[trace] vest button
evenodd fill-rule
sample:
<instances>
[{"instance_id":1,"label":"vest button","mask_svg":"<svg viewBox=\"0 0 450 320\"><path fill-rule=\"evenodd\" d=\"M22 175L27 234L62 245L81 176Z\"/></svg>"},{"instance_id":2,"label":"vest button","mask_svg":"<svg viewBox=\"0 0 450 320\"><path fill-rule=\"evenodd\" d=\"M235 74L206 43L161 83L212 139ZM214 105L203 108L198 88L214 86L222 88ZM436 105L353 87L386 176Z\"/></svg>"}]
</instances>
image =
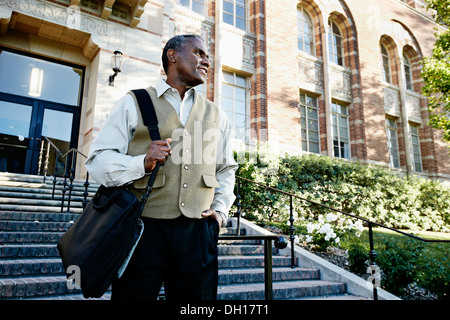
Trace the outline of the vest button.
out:
<instances>
[{"instance_id":1,"label":"vest button","mask_svg":"<svg viewBox=\"0 0 450 320\"><path fill-rule=\"evenodd\" d=\"M189 131L185 131L185 135L188 136L190 135L190 132Z\"/></svg>"},{"instance_id":2,"label":"vest button","mask_svg":"<svg viewBox=\"0 0 450 320\"><path fill-rule=\"evenodd\" d=\"M185 183L181 186L183 186L183 188L187 188L188 186L189 185Z\"/></svg>"},{"instance_id":3,"label":"vest button","mask_svg":"<svg viewBox=\"0 0 450 320\"><path fill-rule=\"evenodd\" d=\"M188 164L187 166L186 164L184 167L185 170L188 170L189 168Z\"/></svg>"},{"instance_id":4,"label":"vest button","mask_svg":"<svg viewBox=\"0 0 450 320\"><path fill-rule=\"evenodd\" d=\"M181 207L185 207L185 203L183 202L180 203Z\"/></svg>"}]
</instances>

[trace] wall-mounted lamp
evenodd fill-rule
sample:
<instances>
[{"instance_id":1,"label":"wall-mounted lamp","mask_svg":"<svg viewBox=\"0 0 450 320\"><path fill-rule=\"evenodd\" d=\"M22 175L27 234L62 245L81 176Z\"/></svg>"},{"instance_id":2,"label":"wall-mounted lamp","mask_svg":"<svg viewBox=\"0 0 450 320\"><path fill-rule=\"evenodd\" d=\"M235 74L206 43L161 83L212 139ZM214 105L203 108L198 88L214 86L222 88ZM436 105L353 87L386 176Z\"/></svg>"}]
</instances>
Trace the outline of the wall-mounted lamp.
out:
<instances>
[{"instance_id":1,"label":"wall-mounted lamp","mask_svg":"<svg viewBox=\"0 0 450 320\"><path fill-rule=\"evenodd\" d=\"M116 50L111 58L111 67L114 72L114 74L109 77L109 84L110 86L114 86L114 79L118 74L121 70L123 61L123 53L118 50Z\"/></svg>"}]
</instances>

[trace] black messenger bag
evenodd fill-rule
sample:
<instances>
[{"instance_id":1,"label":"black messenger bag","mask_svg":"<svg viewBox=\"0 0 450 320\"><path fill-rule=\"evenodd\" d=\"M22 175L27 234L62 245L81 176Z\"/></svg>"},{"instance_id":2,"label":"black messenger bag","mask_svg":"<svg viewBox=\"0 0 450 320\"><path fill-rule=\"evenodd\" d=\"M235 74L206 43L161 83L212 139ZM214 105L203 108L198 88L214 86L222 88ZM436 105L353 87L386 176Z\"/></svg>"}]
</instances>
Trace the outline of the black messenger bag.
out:
<instances>
[{"instance_id":1,"label":"black messenger bag","mask_svg":"<svg viewBox=\"0 0 450 320\"><path fill-rule=\"evenodd\" d=\"M90 201L77 220L62 236L57 245L68 280L73 281L81 290L85 298L94 297L100 297L106 292L113 281L121 276L143 232L143 223L139 218L150 193L160 165L158 162L149 179L145 194L139 199L125 187L110 187L100 186L94 197ZM133 90L140 108L144 123L149 129L152 140L160 140L155 111L150 97L145 89Z\"/></svg>"}]
</instances>

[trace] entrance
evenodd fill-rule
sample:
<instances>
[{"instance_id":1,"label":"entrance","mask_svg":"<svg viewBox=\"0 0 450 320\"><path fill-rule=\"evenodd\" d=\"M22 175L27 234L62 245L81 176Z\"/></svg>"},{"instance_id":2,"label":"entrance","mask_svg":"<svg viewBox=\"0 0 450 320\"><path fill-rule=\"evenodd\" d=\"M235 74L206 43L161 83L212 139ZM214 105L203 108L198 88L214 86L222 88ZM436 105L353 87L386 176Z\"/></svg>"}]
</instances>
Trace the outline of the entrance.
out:
<instances>
[{"instance_id":1,"label":"entrance","mask_svg":"<svg viewBox=\"0 0 450 320\"><path fill-rule=\"evenodd\" d=\"M64 154L69 150L77 147L80 115L80 109L79 105L82 88L83 69L3 50L0 54L0 171L6 172L55 175L55 167L59 176L63 171L63 158L57 157L57 153Z\"/></svg>"}]
</instances>

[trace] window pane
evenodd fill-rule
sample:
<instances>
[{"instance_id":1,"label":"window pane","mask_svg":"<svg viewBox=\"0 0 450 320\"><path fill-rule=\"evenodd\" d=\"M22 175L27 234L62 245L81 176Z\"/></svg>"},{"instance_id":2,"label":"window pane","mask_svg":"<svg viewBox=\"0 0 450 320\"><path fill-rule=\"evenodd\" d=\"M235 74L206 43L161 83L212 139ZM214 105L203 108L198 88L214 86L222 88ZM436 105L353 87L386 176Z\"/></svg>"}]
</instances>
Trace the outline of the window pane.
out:
<instances>
[{"instance_id":1,"label":"window pane","mask_svg":"<svg viewBox=\"0 0 450 320\"><path fill-rule=\"evenodd\" d=\"M237 6L236 9L236 16L240 18L245 19L245 9L243 7Z\"/></svg>"},{"instance_id":2,"label":"window pane","mask_svg":"<svg viewBox=\"0 0 450 320\"><path fill-rule=\"evenodd\" d=\"M192 9L193 11L202 15L206 14L205 13L205 5L202 3L196 2L198 1L193 1L192 5Z\"/></svg>"},{"instance_id":3,"label":"window pane","mask_svg":"<svg viewBox=\"0 0 450 320\"><path fill-rule=\"evenodd\" d=\"M226 72L224 71L223 73L224 81L231 84L234 84L234 74L232 73Z\"/></svg>"},{"instance_id":4,"label":"window pane","mask_svg":"<svg viewBox=\"0 0 450 320\"><path fill-rule=\"evenodd\" d=\"M48 109L45 109L43 122L42 135L47 137L52 138L63 141L70 142L71 138L72 128L72 122L73 114L65 112Z\"/></svg>"},{"instance_id":5,"label":"window pane","mask_svg":"<svg viewBox=\"0 0 450 320\"><path fill-rule=\"evenodd\" d=\"M236 18L236 27L240 29L245 30L245 20L244 20L240 18Z\"/></svg>"},{"instance_id":6,"label":"window pane","mask_svg":"<svg viewBox=\"0 0 450 320\"><path fill-rule=\"evenodd\" d=\"M233 16L224 12L223 17L223 21L226 23L233 25Z\"/></svg>"},{"instance_id":7,"label":"window pane","mask_svg":"<svg viewBox=\"0 0 450 320\"><path fill-rule=\"evenodd\" d=\"M223 97L230 98L228 99L233 99L233 87L224 84L222 87L222 93Z\"/></svg>"},{"instance_id":8,"label":"window pane","mask_svg":"<svg viewBox=\"0 0 450 320\"><path fill-rule=\"evenodd\" d=\"M308 117L311 119L317 119L318 117L318 116L317 113L318 115L317 109L309 108L308 109Z\"/></svg>"},{"instance_id":9,"label":"window pane","mask_svg":"<svg viewBox=\"0 0 450 320\"><path fill-rule=\"evenodd\" d=\"M310 142L309 146L310 150L308 151L315 153L320 153L319 144L314 142Z\"/></svg>"},{"instance_id":10,"label":"window pane","mask_svg":"<svg viewBox=\"0 0 450 320\"><path fill-rule=\"evenodd\" d=\"M229 98L223 97L221 103L221 108L225 111L233 112L233 100Z\"/></svg>"},{"instance_id":11,"label":"window pane","mask_svg":"<svg viewBox=\"0 0 450 320\"><path fill-rule=\"evenodd\" d=\"M245 114L246 107L245 100L244 102L236 101L235 102L235 112L238 113Z\"/></svg>"},{"instance_id":12,"label":"window pane","mask_svg":"<svg viewBox=\"0 0 450 320\"><path fill-rule=\"evenodd\" d=\"M237 101L244 101L245 103L246 97L246 91L244 89L236 88L235 91L235 97Z\"/></svg>"},{"instance_id":13,"label":"window pane","mask_svg":"<svg viewBox=\"0 0 450 320\"><path fill-rule=\"evenodd\" d=\"M236 75L236 85L240 86L245 88L246 86L246 77L240 76L241 75Z\"/></svg>"},{"instance_id":14,"label":"window pane","mask_svg":"<svg viewBox=\"0 0 450 320\"><path fill-rule=\"evenodd\" d=\"M27 105L23 105L4 101L0 101L0 133L15 136L21 136L25 138L29 137L30 124L32 111L32 107Z\"/></svg>"},{"instance_id":15,"label":"window pane","mask_svg":"<svg viewBox=\"0 0 450 320\"><path fill-rule=\"evenodd\" d=\"M223 3L223 8L224 12L232 14L234 14L234 8L233 3L232 3L225 1Z\"/></svg>"},{"instance_id":16,"label":"window pane","mask_svg":"<svg viewBox=\"0 0 450 320\"><path fill-rule=\"evenodd\" d=\"M246 128L245 127L246 119L245 120L245 115L239 114L236 113L235 118L235 126L242 127Z\"/></svg>"},{"instance_id":17,"label":"window pane","mask_svg":"<svg viewBox=\"0 0 450 320\"><path fill-rule=\"evenodd\" d=\"M76 106L78 105L81 87L82 73L82 69L72 67L51 62L5 51L0 51L0 91L23 96L30 96L45 100Z\"/></svg>"}]
</instances>

